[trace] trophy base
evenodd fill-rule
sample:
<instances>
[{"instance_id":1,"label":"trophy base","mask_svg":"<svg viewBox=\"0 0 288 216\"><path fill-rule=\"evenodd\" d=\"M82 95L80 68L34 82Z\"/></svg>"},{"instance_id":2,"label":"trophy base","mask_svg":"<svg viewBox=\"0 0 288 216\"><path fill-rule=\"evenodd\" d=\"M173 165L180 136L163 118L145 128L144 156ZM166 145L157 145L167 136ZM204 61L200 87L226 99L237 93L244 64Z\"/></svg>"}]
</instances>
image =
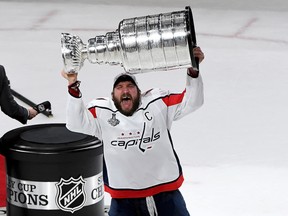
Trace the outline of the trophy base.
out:
<instances>
[{"instance_id":1,"label":"trophy base","mask_svg":"<svg viewBox=\"0 0 288 216\"><path fill-rule=\"evenodd\" d=\"M0 216L7 216L7 208L5 207L0 207ZM108 216L108 213L110 206L105 206L104 209L104 216Z\"/></svg>"}]
</instances>

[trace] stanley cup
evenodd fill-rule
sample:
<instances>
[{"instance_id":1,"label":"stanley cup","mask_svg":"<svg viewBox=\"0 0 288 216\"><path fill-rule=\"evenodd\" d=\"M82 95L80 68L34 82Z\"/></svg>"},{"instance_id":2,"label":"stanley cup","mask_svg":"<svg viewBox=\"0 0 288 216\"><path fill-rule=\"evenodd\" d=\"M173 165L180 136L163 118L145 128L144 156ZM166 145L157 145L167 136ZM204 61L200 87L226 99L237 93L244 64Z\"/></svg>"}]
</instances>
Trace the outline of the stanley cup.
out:
<instances>
[{"instance_id":1,"label":"stanley cup","mask_svg":"<svg viewBox=\"0 0 288 216\"><path fill-rule=\"evenodd\" d=\"M89 39L87 44L83 43L79 36L68 34L70 33L62 33L61 46L62 56L66 72L71 73L78 73L82 67L86 58L91 63L117 65L121 65L126 72L135 74L153 71L161 71L189 67L193 67L195 71L199 68L198 63L193 54L193 49L196 45L196 36L191 8L188 5L185 10L148 16L137 17L123 20L119 23L119 28L115 31Z\"/></svg>"}]
</instances>

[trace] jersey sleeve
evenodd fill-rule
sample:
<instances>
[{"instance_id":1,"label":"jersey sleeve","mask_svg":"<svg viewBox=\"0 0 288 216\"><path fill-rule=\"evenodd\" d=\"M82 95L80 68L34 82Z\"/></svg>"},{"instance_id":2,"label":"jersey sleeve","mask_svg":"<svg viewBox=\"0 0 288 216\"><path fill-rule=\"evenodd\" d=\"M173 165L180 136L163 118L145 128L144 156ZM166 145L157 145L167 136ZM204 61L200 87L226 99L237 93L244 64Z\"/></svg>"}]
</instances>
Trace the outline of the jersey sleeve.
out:
<instances>
[{"instance_id":1,"label":"jersey sleeve","mask_svg":"<svg viewBox=\"0 0 288 216\"><path fill-rule=\"evenodd\" d=\"M199 74L198 78L193 78L187 75L186 83L186 87L184 91L181 93L173 93L169 92L164 98L163 96L163 102L166 104L167 108L167 112L168 118L170 123L175 120L181 119L184 116L192 112L193 112L203 105L204 99L203 88L203 84L201 76Z\"/></svg>"},{"instance_id":2,"label":"jersey sleeve","mask_svg":"<svg viewBox=\"0 0 288 216\"><path fill-rule=\"evenodd\" d=\"M66 112L66 128L70 130L76 132L98 137L101 137L101 132L98 120L89 110L87 106L86 107L82 99L83 98L76 98L72 96L69 94L67 103Z\"/></svg>"}]
</instances>

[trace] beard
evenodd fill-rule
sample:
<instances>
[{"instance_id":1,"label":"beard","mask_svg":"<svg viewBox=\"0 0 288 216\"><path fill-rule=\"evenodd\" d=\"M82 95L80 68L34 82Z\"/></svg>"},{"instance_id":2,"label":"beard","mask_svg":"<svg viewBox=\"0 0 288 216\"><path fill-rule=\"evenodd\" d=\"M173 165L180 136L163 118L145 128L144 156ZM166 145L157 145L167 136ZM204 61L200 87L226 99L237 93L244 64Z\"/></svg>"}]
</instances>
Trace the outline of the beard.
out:
<instances>
[{"instance_id":1,"label":"beard","mask_svg":"<svg viewBox=\"0 0 288 216\"><path fill-rule=\"evenodd\" d=\"M122 95L120 99L115 98L114 95L115 94L112 94L112 98L114 102L114 104L119 111L121 113L126 116L132 116L135 111L136 111L139 106L140 102L140 93L139 90L136 98L132 98L130 94L126 95ZM121 99L124 98L126 97L124 96L128 96L132 102L132 108L128 110L123 110L121 106L121 102L126 99Z\"/></svg>"}]
</instances>

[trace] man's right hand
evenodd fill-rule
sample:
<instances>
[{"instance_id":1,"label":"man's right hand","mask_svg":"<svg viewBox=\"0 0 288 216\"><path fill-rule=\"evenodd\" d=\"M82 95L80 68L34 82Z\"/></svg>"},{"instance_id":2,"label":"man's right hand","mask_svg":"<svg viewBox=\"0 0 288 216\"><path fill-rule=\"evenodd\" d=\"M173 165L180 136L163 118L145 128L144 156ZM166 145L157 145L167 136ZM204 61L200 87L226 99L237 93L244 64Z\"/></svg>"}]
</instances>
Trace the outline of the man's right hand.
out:
<instances>
[{"instance_id":1,"label":"man's right hand","mask_svg":"<svg viewBox=\"0 0 288 216\"><path fill-rule=\"evenodd\" d=\"M69 73L65 72L64 68L61 72L61 74L67 81L68 79L68 85L70 85L76 82L77 80L78 74L76 73Z\"/></svg>"}]
</instances>

